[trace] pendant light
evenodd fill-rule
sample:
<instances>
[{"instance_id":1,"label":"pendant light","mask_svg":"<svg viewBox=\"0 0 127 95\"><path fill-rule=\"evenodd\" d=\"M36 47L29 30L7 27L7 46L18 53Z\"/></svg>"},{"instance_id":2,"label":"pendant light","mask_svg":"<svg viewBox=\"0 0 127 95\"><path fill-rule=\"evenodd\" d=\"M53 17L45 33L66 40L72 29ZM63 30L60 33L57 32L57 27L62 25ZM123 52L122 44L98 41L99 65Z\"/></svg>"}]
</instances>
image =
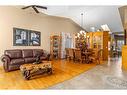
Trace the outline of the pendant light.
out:
<instances>
[{"instance_id":1,"label":"pendant light","mask_svg":"<svg viewBox=\"0 0 127 95\"><path fill-rule=\"evenodd\" d=\"M85 39L86 37L86 32L83 30L79 30L81 31L77 34L80 35L84 36ZM83 20L84 15L85 14L81 13L81 26L83 29L83 25L84 19Z\"/></svg>"},{"instance_id":2,"label":"pendant light","mask_svg":"<svg viewBox=\"0 0 127 95\"><path fill-rule=\"evenodd\" d=\"M84 20L83 17L83 13L81 13L81 27L82 29L77 33L75 37L76 39L76 48L85 49L86 49L87 45L86 47L86 33L83 28L83 24Z\"/></svg>"}]
</instances>

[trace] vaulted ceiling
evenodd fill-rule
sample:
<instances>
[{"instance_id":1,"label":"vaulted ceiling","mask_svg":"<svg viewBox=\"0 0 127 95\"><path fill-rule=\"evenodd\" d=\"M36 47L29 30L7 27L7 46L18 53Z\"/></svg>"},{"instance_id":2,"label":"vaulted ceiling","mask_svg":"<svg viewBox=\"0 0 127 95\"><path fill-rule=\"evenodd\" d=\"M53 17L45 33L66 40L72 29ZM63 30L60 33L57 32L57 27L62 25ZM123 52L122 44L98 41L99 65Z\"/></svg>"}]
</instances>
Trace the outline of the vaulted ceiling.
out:
<instances>
[{"instance_id":1,"label":"vaulted ceiling","mask_svg":"<svg viewBox=\"0 0 127 95\"><path fill-rule=\"evenodd\" d=\"M91 27L95 27L95 29L101 29L101 25L107 24L111 31L112 32L122 32L123 30L123 28L119 12L118 8L121 6L47 6L48 9L46 10L39 9L42 13L47 14L53 16L57 16L69 18L71 19L79 25L81 26L81 13L85 14L83 16L83 23L84 23L82 27L88 31L91 31Z\"/></svg>"}]
</instances>

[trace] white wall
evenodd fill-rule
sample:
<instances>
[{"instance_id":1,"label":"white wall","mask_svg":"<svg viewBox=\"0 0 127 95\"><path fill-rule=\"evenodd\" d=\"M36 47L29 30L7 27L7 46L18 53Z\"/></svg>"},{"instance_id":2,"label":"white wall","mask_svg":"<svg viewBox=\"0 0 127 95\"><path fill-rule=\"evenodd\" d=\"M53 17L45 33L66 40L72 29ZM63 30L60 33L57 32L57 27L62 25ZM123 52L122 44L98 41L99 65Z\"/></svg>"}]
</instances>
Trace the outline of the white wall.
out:
<instances>
[{"instance_id":1,"label":"white wall","mask_svg":"<svg viewBox=\"0 0 127 95\"><path fill-rule=\"evenodd\" d=\"M107 6L103 7L99 7L87 12L86 13L85 18L85 22L84 27L88 30L90 31L90 27L95 26L93 27L100 28L101 28L101 25L106 24L108 25L112 32L118 32L123 31L122 23L120 18L119 11L117 6Z\"/></svg>"},{"instance_id":2,"label":"white wall","mask_svg":"<svg viewBox=\"0 0 127 95\"><path fill-rule=\"evenodd\" d=\"M34 13L30 13L27 11L25 11L20 8L13 6L0 6L0 12L1 10L0 17L0 58L4 51L4 50L9 49L23 49L28 48L26 49L35 48L40 48L45 50L50 51L50 35L55 34L60 34L62 32L71 33L72 35L81 29L81 28L70 20L65 18L54 17L50 16L45 16L38 14ZM41 46L13 46L13 27L21 28L26 29L34 30L42 32L41 33Z\"/></svg>"},{"instance_id":3,"label":"white wall","mask_svg":"<svg viewBox=\"0 0 127 95\"><path fill-rule=\"evenodd\" d=\"M123 31L123 29L120 16L119 14L119 10L117 9L121 6L116 5L118 6L103 6L97 5L99 6L67 6L69 7L65 6L59 6L59 11L58 9L56 13L54 10L54 13L50 12L50 9L48 13L52 15L63 16L61 17L66 17L70 18L78 24L81 25L81 13L84 13L84 29L87 29L85 30L90 31L90 27L94 27L93 26L97 28L101 28L101 25L106 24L107 24L112 32L118 32ZM66 9L63 9L64 8ZM60 10L61 9L63 10Z\"/></svg>"}]
</instances>

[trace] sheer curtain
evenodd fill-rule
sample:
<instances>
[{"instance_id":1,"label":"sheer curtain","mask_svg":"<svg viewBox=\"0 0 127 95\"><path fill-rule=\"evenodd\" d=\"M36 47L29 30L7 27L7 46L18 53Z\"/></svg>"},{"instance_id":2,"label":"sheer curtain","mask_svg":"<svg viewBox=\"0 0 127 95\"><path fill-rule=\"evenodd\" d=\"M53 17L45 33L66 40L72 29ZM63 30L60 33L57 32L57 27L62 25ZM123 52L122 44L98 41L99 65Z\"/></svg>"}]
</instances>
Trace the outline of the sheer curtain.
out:
<instances>
[{"instance_id":1,"label":"sheer curtain","mask_svg":"<svg viewBox=\"0 0 127 95\"><path fill-rule=\"evenodd\" d=\"M62 41L61 54L61 58L65 58L66 53L65 48L73 48L73 39L70 33L61 32L63 33L61 33Z\"/></svg>"}]
</instances>

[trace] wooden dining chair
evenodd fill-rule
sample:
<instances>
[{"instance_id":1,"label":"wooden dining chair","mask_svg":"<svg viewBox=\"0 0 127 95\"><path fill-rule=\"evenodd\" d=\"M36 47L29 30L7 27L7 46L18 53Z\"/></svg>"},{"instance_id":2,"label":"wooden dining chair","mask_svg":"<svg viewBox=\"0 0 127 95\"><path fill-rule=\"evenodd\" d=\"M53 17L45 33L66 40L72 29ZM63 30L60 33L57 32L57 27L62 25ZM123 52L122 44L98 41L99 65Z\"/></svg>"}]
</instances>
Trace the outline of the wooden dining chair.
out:
<instances>
[{"instance_id":1,"label":"wooden dining chair","mask_svg":"<svg viewBox=\"0 0 127 95\"><path fill-rule=\"evenodd\" d=\"M74 54L74 49L70 48L69 47L68 54L69 60L73 59L71 60L73 60L75 55Z\"/></svg>"},{"instance_id":2,"label":"wooden dining chair","mask_svg":"<svg viewBox=\"0 0 127 95\"><path fill-rule=\"evenodd\" d=\"M89 52L93 52L93 49L92 48L88 48L87 51Z\"/></svg>"},{"instance_id":3,"label":"wooden dining chair","mask_svg":"<svg viewBox=\"0 0 127 95\"><path fill-rule=\"evenodd\" d=\"M94 61L98 63L96 64L100 64L100 60L102 51L102 49L98 50L99 49L95 49L94 48L93 53L89 58L91 61L92 63Z\"/></svg>"},{"instance_id":4,"label":"wooden dining chair","mask_svg":"<svg viewBox=\"0 0 127 95\"><path fill-rule=\"evenodd\" d=\"M76 49L75 52L75 57L74 61L79 61L83 63L83 62L85 59L84 55L83 57L81 51L81 50Z\"/></svg>"},{"instance_id":5,"label":"wooden dining chair","mask_svg":"<svg viewBox=\"0 0 127 95\"><path fill-rule=\"evenodd\" d=\"M65 48L66 53L65 57L67 58L65 59L69 58L69 48Z\"/></svg>"}]
</instances>

